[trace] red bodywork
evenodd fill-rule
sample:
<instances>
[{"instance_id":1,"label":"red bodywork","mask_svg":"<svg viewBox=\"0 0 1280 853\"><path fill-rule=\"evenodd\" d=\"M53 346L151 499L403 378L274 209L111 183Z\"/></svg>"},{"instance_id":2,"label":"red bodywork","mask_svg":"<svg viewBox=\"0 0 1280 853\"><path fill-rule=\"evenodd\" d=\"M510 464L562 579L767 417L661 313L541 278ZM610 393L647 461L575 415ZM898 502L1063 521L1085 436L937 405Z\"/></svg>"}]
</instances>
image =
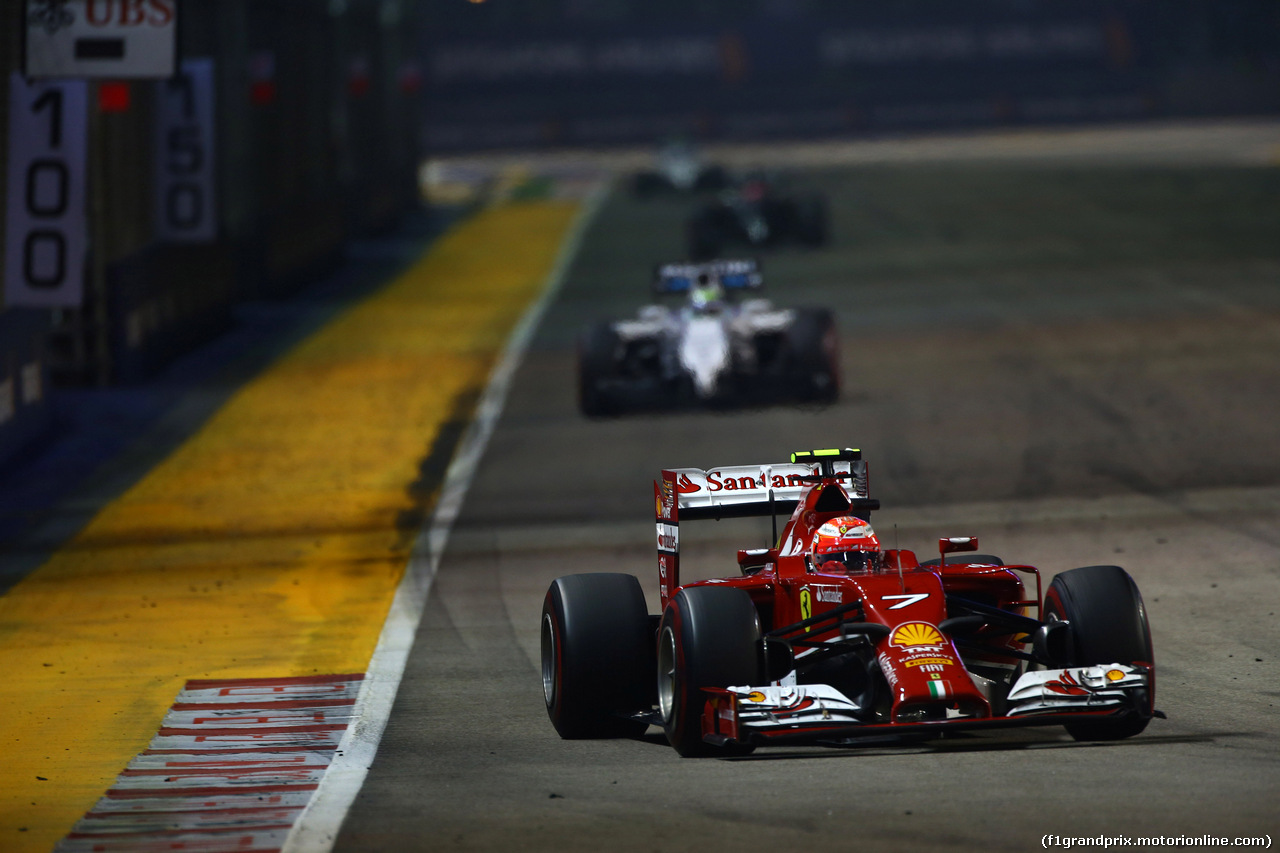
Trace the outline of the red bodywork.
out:
<instances>
[{"instance_id":1,"label":"red bodywork","mask_svg":"<svg viewBox=\"0 0 1280 853\"><path fill-rule=\"evenodd\" d=\"M686 586L725 585L747 591L757 609L766 645L771 633L781 636L797 662L824 642L859 635L874 646L874 660L889 690L879 690L875 718L857 724L857 735L950 727L979 728L1013 725L1042 725L1110 713L1115 709L1077 709L1068 714L1007 717L1004 705L1010 676L1028 656L1029 633L1037 629L1044 600L1039 573L1035 567L950 558L949 553L977 550L976 536L939 540L940 558L921 565L911 550L885 550L880 569L848 571L842 563L813 564L809 552L816 531L823 523L841 516L867 517L879 503L867 498L866 465L858 461L849 473L838 474L828 466L821 475L782 478L763 468L754 486L740 479L738 489L795 489L797 478L805 481L797 496L783 503L792 510L773 548L738 552L741 576L694 582ZM713 502L681 508L680 494L699 490L683 470L665 472L655 487L661 597L664 610L680 588L679 525L681 513L706 518L761 515L758 499L750 512ZM739 741L739 701L729 690L707 686L702 720L704 736L711 741ZM755 735L775 742L851 735L849 722L833 720ZM711 492L734 483L707 471L702 486ZM1035 577L1034 595L1029 598L1023 577ZM964 606L949 612L948 596Z\"/></svg>"},{"instance_id":2,"label":"red bodywork","mask_svg":"<svg viewBox=\"0 0 1280 853\"><path fill-rule=\"evenodd\" d=\"M826 521L844 515L866 515L855 509L839 479L818 481L802 495L783 529L776 549L738 552L744 576L695 582L688 585L724 584L748 591L760 614L763 631L821 617L849 602L861 602L861 621L877 623L891 629L876 641L877 659L891 690L892 706L887 716L891 722L911 723L930 718L941 707L972 720L992 717L991 704L967 672L952 639L937 627L948 618L945 594L952 593L1020 615L1029 607L1039 608L1039 570L1029 566L995 566L960 562L921 567L911 550L886 550L882 569L849 574L838 562L814 567L808 553L815 531ZM680 487L677 472L665 471L655 494L659 520L679 524L675 497ZM663 607L680 586L678 551L659 552ZM976 549L976 536L942 541L943 552ZM1017 657L986 653L984 663L994 667L1015 667ZM1036 575L1037 597L1028 601L1019 571ZM1024 638L1008 634L996 643L1016 653L1022 651ZM811 638L816 641L838 635L838 627L816 627Z\"/></svg>"}]
</instances>

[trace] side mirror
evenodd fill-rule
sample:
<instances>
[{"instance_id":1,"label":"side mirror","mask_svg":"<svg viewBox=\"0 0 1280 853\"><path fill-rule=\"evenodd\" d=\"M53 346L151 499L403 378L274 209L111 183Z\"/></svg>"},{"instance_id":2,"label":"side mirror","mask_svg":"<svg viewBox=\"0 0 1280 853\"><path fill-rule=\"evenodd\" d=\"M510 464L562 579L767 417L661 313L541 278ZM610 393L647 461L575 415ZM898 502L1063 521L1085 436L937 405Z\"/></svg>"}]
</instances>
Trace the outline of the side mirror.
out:
<instances>
[{"instance_id":1,"label":"side mirror","mask_svg":"<svg viewBox=\"0 0 1280 853\"><path fill-rule=\"evenodd\" d=\"M976 551L980 545L977 536L964 536L962 537L949 537L939 539L939 546L941 562L945 564L947 553Z\"/></svg>"}]
</instances>

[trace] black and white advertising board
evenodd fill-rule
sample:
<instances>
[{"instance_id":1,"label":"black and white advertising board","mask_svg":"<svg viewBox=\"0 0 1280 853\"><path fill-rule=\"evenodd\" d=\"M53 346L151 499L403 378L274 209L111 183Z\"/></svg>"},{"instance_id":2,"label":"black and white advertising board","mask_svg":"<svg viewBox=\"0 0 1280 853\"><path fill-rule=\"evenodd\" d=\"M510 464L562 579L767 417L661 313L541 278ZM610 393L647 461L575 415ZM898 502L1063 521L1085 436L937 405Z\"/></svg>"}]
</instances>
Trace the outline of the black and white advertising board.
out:
<instances>
[{"instance_id":1,"label":"black and white advertising board","mask_svg":"<svg viewBox=\"0 0 1280 853\"><path fill-rule=\"evenodd\" d=\"M214 86L214 62L210 57L183 60L178 74L171 79L157 83L156 124L155 222L158 237L169 242L202 243L215 241L217 233L215 182Z\"/></svg>"},{"instance_id":2,"label":"black and white advertising board","mask_svg":"<svg viewBox=\"0 0 1280 853\"><path fill-rule=\"evenodd\" d=\"M19 72L12 73L10 83L7 215L5 241L5 306L76 307L82 303L84 284L84 262L87 246L86 186L87 182L87 82L71 80L28 83Z\"/></svg>"},{"instance_id":3,"label":"black and white advertising board","mask_svg":"<svg viewBox=\"0 0 1280 853\"><path fill-rule=\"evenodd\" d=\"M139 78L170 77L175 71L177 0L26 0L26 76L31 77Z\"/></svg>"}]
</instances>

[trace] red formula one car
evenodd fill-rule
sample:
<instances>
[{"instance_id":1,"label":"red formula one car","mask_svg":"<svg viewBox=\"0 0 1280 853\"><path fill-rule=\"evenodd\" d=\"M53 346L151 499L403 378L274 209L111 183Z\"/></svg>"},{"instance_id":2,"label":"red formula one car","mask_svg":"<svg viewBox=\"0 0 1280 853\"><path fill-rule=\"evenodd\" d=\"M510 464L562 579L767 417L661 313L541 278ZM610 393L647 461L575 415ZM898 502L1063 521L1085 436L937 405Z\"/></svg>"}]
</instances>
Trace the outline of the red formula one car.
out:
<instances>
[{"instance_id":1,"label":"red formula one car","mask_svg":"<svg viewBox=\"0 0 1280 853\"><path fill-rule=\"evenodd\" d=\"M545 596L541 630L542 673L547 711L564 738L638 736L651 724L661 726L681 756L740 754L764 744L854 745L876 736L927 737L958 729L1062 725L1078 740L1120 739L1140 733L1154 715L1154 660L1144 604L1132 578L1117 566L1090 566L1059 573L1043 594L1038 569L978 554L948 557L977 549L976 536L942 538L939 558L920 563L910 550L882 549L868 519L880 503L868 497L867 464L856 449L793 453L791 464L664 470L655 490L662 615L650 617L639 581L630 574L582 574L558 578ZM739 575L681 585L679 578L680 528L692 520L772 515L791 513L773 548L738 551ZM1035 595L1029 596L1025 581L1035 578Z\"/></svg>"}]
</instances>

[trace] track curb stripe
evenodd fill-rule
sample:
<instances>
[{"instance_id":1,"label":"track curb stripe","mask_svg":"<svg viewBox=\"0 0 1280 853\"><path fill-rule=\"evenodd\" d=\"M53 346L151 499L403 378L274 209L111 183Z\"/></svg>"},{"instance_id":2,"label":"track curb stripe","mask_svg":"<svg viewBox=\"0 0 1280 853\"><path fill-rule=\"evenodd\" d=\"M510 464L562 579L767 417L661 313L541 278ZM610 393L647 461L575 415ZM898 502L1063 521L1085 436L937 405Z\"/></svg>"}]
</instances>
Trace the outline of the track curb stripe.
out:
<instances>
[{"instance_id":1,"label":"track curb stripe","mask_svg":"<svg viewBox=\"0 0 1280 853\"><path fill-rule=\"evenodd\" d=\"M347 729L364 674L348 674L318 677L210 680L189 680L169 710L149 749L135 756L104 795L55 848L56 853L181 850L186 851L243 850L279 851L338 750L337 733ZM282 749L254 749L264 737ZM301 738L307 741L303 749L289 742ZM314 738L317 733L330 733L328 738Z\"/></svg>"}]
</instances>

